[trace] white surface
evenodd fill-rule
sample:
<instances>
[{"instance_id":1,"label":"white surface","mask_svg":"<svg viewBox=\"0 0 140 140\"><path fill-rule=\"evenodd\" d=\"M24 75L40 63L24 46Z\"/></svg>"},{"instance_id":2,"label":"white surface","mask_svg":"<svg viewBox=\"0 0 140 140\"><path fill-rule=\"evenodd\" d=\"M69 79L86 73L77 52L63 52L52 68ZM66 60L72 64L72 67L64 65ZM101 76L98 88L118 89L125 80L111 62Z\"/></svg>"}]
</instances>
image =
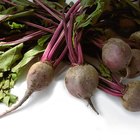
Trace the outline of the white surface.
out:
<instances>
[{"instance_id":1,"label":"white surface","mask_svg":"<svg viewBox=\"0 0 140 140\"><path fill-rule=\"evenodd\" d=\"M57 77L56 77L49 87L41 92L33 94L31 98L16 112L9 115L4 118L0 119L0 140L53 140L125 140L140 140L140 113L132 113L127 111L122 107L120 98L110 96L98 90L97 90L93 100L96 107L100 114L101 115L97 116L86 103L75 98L70 95L67 91L65 87L64 80L64 73ZM26 86L25 78L21 78L15 87L12 91L13 93L18 95L21 98L25 92ZM0 112L2 112L5 108L2 106L0 106Z\"/></svg>"}]
</instances>

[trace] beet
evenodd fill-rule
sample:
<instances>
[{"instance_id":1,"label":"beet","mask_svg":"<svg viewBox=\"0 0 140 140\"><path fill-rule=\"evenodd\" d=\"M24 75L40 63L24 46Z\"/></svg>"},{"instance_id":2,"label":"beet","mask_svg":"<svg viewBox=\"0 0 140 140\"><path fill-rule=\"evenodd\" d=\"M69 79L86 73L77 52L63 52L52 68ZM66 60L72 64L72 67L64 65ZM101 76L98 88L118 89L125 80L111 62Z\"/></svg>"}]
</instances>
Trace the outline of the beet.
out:
<instances>
[{"instance_id":1,"label":"beet","mask_svg":"<svg viewBox=\"0 0 140 140\"><path fill-rule=\"evenodd\" d=\"M21 106L31 95L33 92L38 91L49 85L53 78L54 74L54 70L50 63L48 62L40 62L42 61L38 62L32 65L28 72L27 77L27 89L25 94L21 101L19 101L19 103L9 110L5 111L4 113L0 114L0 117L2 117L7 114L15 110Z\"/></svg>"},{"instance_id":2,"label":"beet","mask_svg":"<svg viewBox=\"0 0 140 140\"><path fill-rule=\"evenodd\" d=\"M140 46L140 31L138 31L133 33L132 33L129 39L134 42L139 44Z\"/></svg>"},{"instance_id":3,"label":"beet","mask_svg":"<svg viewBox=\"0 0 140 140\"><path fill-rule=\"evenodd\" d=\"M132 49L132 59L129 65L128 64L127 73L127 78L134 78L140 75L140 50L136 49Z\"/></svg>"},{"instance_id":4,"label":"beet","mask_svg":"<svg viewBox=\"0 0 140 140\"><path fill-rule=\"evenodd\" d=\"M116 72L120 71L126 68L130 62L131 58L132 58L132 54L131 49L127 43L126 43L122 40L118 38L112 38L108 40L105 44L102 49L102 58L103 62L111 71Z\"/></svg>"},{"instance_id":5,"label":"beet","mask_svg":"<svg viewBox=\"0 0 140 140\"><path fill-rule=\"evenodd\" d=\"M98 115L98 112L97 112L92 104L91 100L90 99L93 94L93 90L95 90L98 84L98 73L94 67L90 65L86 64L87 65L77 65L70 68L68 70L65 77L65 83L66 87L71 94L76 97L79 98L87 100L88 102L91 106L96 112Z\"/></svg>"},{"instance_id":6,"label":"beet","mask_svg":"<svg viewBox=\"0 0 140 140\"><path fill-rule=\"evenodd\" d=\"M130 83L129 83L126 88L124 92L123 98L123 102L122 102L124 107L128 110L133 112L140 111L140 81L134 81Z\"/></svg>"}]
</instances>

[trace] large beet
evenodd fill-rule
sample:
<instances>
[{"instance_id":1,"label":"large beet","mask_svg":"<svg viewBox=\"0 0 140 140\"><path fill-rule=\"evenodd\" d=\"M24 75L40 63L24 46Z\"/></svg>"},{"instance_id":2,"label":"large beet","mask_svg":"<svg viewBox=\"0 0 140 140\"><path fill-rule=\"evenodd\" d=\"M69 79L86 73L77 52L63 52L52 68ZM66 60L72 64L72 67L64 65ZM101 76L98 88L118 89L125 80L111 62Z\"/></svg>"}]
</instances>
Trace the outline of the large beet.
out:
<instances>
[{"instance_id":1,"label":"large beet","mask_svg":"<svg viewBox=\"0 0 140 140\"><path fill-rule=\"evenodd\" d=\"M133 112L140 111L140 81L134 81L136 82L132 82L128 84L125 91L124 90L123 102L123 106L128 110Z\"/></svg>"},{"instance_id":2,"label":"large beet","mask_svg":"<svg viewBox=\"0 0 140 140\"><path fill-rule=\"evenodd\" d=\"M98 73L94 67L90 65L76 65L78 66L74 66L70 68L69 69L66 74L65 79L66 88L67 88L70 93L74 96L78 98L81 98L87 100L93 109L97 112L93 106L90 99L93 94L93 90L95 90L98 84Z\"/></svg>"},{"instance_id":3,"label":"large beet","mask_svg":"<svg viewBox=\"0 0 140 140\"><path fill-rule=\"evenodd\" d=\"M105 44L102 49L102 59L104 63L111 71L116 72L117 72L126 68L130 62L131 58L132 58L132 54L130 46L122 40L118 38L112 38L108 40Z\"/></svg>"}]
</instances>

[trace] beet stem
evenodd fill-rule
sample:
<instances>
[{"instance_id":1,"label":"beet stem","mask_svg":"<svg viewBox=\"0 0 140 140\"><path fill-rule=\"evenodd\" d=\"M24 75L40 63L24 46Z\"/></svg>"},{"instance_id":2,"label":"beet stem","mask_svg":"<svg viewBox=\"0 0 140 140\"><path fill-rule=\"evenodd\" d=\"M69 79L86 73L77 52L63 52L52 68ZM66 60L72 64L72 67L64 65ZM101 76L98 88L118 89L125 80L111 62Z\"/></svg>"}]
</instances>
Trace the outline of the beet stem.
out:
<instances>
[{"instance_id":1,"label":"beet stem","mask_svg":"<svg viewBox=\"0 0 140 140\"><path fill-rule=\"evenodd\" d=\"M119 94L117 91L117 93L114 91L112 91L108 88L104 87L100 85L98 85L98 88L108 94L112 95L113 96L122 97L124 95L120 92Z\"/></svg>"},{"instance_id":2,"label":"beet stem","mask_svg":"<svg viewBox=\"0 0 140 140\"><path fill-rule=\"evenodd\" d=\"M115 89L116 90L122 91L123 89L121 86L116 83L109 80L101 76L99 76L99 79L109 85L110 87Z\"/></svg>"},{"instance_id":3,"label":"beet stem","mask_svg":"<svg viewBox=\"0 0 140 140\"><path fill-rule=\"evenodd\" d=\"M50 52L52 48L59 36L61 31L62 31L63 25L63 20L61 20L60 24L59 24L54 33L49 43L48 42L48 46L47 46L45 51L42 56L41 61L44 62L46 61ZM81 2L78 0L69 10L66 14L66 18L65 16L67 22L67 20L68 20L71 13L77 8L79 3Z\"/></svg>"},{"instance_id":4,"label":"beet stem","mask_svg":"<svg viewBox=\"0 0 140 140\"><path fill-rule=\"evenodd\" d=\"M38 0L33 0L38 4L51 15L57 19L59 21L61 21L61 18L58 16L49 8L40 1Z\"/></svg>"},{"instance_id":5,"label":"beet stem","mask_svg":"<svg viewBox=\"0 0 140 140\"><path fill-rule=\"evenodd\" d=\"M31 22L25 21L20 21L23 23L29 26L34 27L41 30L51 33L55 33L53 32L55 31L48 28L41 26Z\"/></svg>"},{"instance_id":6,"label":"beet stem","mask_svg":"<svg viewBox=\"0 0 140 140\"><path fill-rule=\"evenodd\" d=\"M37 31L33 33L23 37L17 40L8 42L1 42L0 44L1 46L4 45L8 44L13 45L14 45L25 42L29 40L34 38L43 34L45 34L45 32L41 31Z\"/></svg>"},{"instance_id":7,"label":"beet stem","mask_svg":"<svg viewBox=\"0 0 140 140\"><path fill-rule=\"evenodd\" d=\"M52 20L45 17L37 13L34 14L34 15L46 21L47 22L48 22L54 25L54 26L58 26L58 24Z\"/></svg>"},{"instance_id":8,"label":"beet stem","mask_svg":"<svg viewBox=\"0 0 140 140\"><path fill-rule=\"evenodd\" d=\"M99 114L97 110L96 110L90 98L86 98L86 100L89 104L91 108L95 111L98 116Z\"/></svg>"},{"instance_id":9,"label":"beet stem","mask_svg":"<svg viewBox=\"0 0 140 140\"><path fill-rule=\"evenodd\" d=\"M84 63L83 56L83 54L80 42L79 41L77 48L78 46L78 64L81 65Z\"/></svg>"},{"instance_id":10,"label":"beet stem","mask_svg":"<svg viewBox=\"0 0 140 140\"><path fill-rule=\"evenodd\" d=\"M30 90L27 89L24 96L20 102L19 100L19 103L10 109L5 111L4 113L0 114L0 118L1 118L8 114L12 112L18 108L30 97L33 92L34 91Z\"/></svg>"},{"instance_id":11,"label":"beet stem","mask_svg":"<svg viewBox=\"0 0 140 140\"><path fill-rule=\"evenodd\" d=\"M70 16L70 23L68 29L68 48L70 56L71 61L75 63L77 63L77 61L76 54L74 52L72 40L73 27L73 23L74 17L73 12Z\"/></svg>"},{"instance_id":12,"label":"beet stem","mask_svg":"<svg viewBox=\"0 0 140 140\"><path fill-rule=\"evenodd\" d=\"M68 50L67 46L66 46L61 54L58 58L53 65L54 68L58 65L65 56Z\"/></svg>"}]
</instances>

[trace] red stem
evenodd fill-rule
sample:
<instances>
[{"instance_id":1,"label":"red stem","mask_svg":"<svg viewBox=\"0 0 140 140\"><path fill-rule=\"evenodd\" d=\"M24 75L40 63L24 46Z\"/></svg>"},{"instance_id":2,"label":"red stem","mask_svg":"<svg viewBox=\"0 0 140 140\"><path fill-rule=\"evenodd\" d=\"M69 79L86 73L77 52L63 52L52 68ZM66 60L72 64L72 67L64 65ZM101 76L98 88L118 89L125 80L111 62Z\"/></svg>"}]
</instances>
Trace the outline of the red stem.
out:
<instances>
[{"instance_id":1,"label":"red stem","mask_svg":"<svg viewBox=\"0 0 140 140\"><path fill-rule=\"evenodd\" d=\"M33 0L38 4L51 15L57 19L59 21L61 21L61 18L58 16L49 8L40 1L38 0Z\"/></svg>"},{"instance_id":2,"label":"red stem","mask_svg":"<svg viewBox=\"0 0 140 140\"><path fill-rule=\"evenodd\" d=\"M112 88L120 91L123 91L123 87L114 82L111 81L101 76L99 76L99 79L107 84Z\"/></svg>"},{"instance_id":3,"label":"red stem","mask_svg":"<svg viewBox=\"0 0 140 140\"><path fill-rule=\"evenodd\" d=\"M78 64L80 65L84 63L83 56L83 54L80 42L79 41L77 48L78 46Z\"/></svg>"},{"instance_id":4,"label":"red stem","mask_svg":"<svg viewBox=\"0 0 140 140\"><path fill-rule=\"evenodd\" d=\"M0 46L8 44L13 45L18 45L16 44L22 43L34 38L43 34L45 34L45 32L41 31L37 31L33 33L25 36L17 40L8 42L2 42L1 41Z\"/></svg>"},{"instance_id":5,"label":"red stem","mask_svg":"<svg viewBox=\"0 0 140 140\"><path fill-rule=\"evenodd\" d=\"M72 13L70 16L70 23L68 29L68 48L70 56L71 61L75 63L77 63L77 60L76 55L73 48L72 38L73 28L73 24L74 16Z\"/></svg>"},{"instance_id":6,"label":"red stem","mask_svg":"<svg viewBox=\"0 0 140 140\"><path fill-rule=\"evenodd\" d=\"M48 59L47 57L48 61L51 61L52 58L55 53L61 42L64 37L64 31L63 29L59 36L57 40L50 51L48 55Z\"/></svg>"},{"instance_id":7,"label":"red stem","mask_svg":"<svg viewBox=\"0 0 140 140\"><path fill-rule=\"evenodd\" d=\"M59 36L59 35L61 32L63 28L63 20L61 20L60 24L59 24L54 33L49 43L48 44L48 45L45 51L42 56L41 61L43 61L43 62L47 60L48 58L48 56L53 46L57 40ZM68 20L71 13L72 13L79 3L79 0L69 9L69 10L66 14L65 20L67 21Z\"/></svg>"},{"instance_id":8,"label":"red stem","mask_svg":"<svg viewBox=\"0 0 140 140\"><path fill-rule=\"evenodd\" d=\"M41 26L31 22L25 21L20 21L23 23L29 26L42 30L50 33L54 33L54 30Z\"/></svg>"},{"instance_id":9,"label":"red stem","mask_svg":"<svg viewBox=\"0 0 140 140\"><path fill-rule=\"evenodd\" d=\"M61 54L54 63L53 65L54 69L61 61L65 56L68 50L67 46L66 46Z\"/></svg>"},{"instance_id":10,"label":"red stem","mask_svg":"<svg viewBox=\"0 0 140 140\"><path fill-rule=\"evenodd\" d=\"M34 15L44 20L49 23L55 25L53 26L58 26L58 24L52 20L47 18L48 17L45 17L37 13L34 14Z\"/></svg>"},{"instance_id":11,"label":"red stem","mask_svg":"<svg viewBox=\"0 0 140 140\"><path fill-rule=\"evenodd\" d=\"M117 91L113 91L106 87L104 87L100 85L98 85L98 88L105 92L105 93L115 96L122 97L124 95L122 93Z\"/></svg>"}]
</instances>

